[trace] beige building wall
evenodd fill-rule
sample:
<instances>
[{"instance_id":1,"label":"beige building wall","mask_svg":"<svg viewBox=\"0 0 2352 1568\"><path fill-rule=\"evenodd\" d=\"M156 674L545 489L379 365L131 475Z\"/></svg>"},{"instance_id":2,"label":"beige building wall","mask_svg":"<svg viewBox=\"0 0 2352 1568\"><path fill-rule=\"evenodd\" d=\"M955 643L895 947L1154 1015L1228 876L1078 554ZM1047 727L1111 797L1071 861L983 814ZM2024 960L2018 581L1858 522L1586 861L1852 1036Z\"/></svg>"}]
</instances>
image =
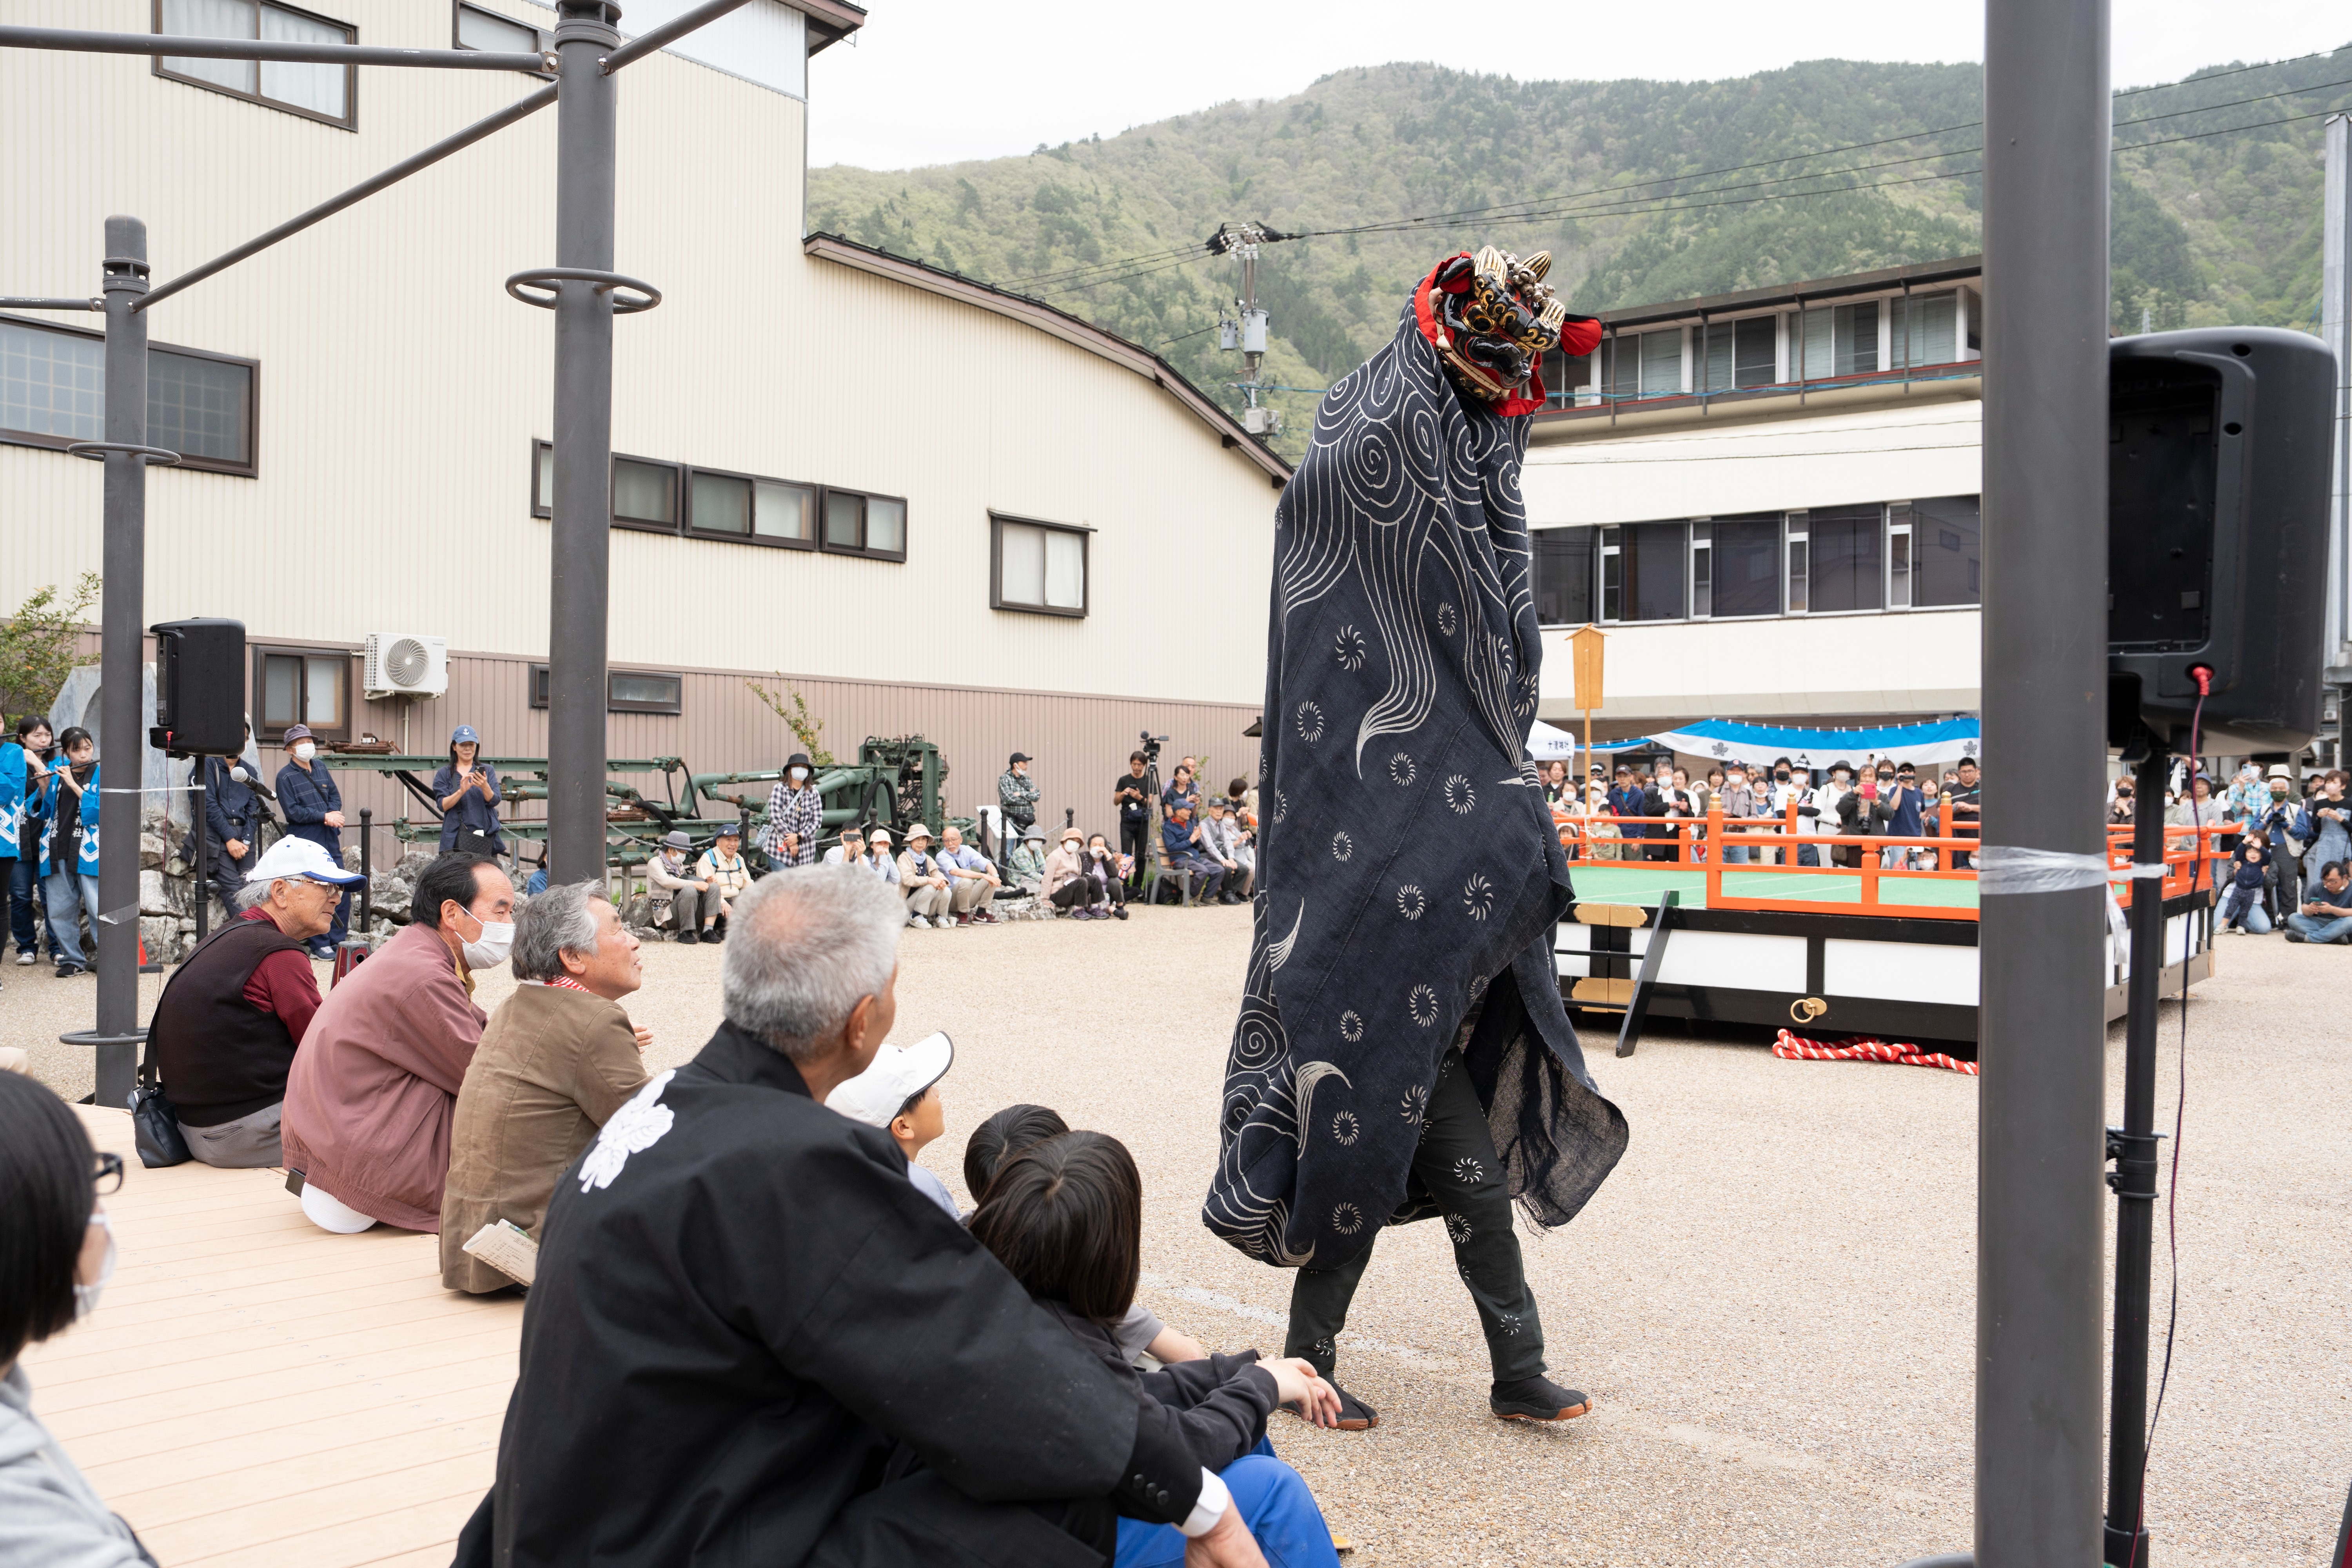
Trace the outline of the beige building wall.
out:
<instances>
[{"instance_id":1,"label":"beige building wall","mask_svg":"<svg viewBox=\"0 0 2352 1568\"><path fill-rule=\"evenodd\" d=\"M1090 752L1061 791L1115 767L1147 725L1236 762L1261 697L1274 488L1265 468L1164 389L1122 366L1015 321L802 253L803 100L667 54L622 73L617 269L657 284L665 303L615 323L614 447L621 453L908 497L906 563L620 531L612 535L612 661L691 674L683 717L613 716L613 755L681 754L706 770L772 764L782 727L740 697L742 674L790 671L845 752L865 734L920 731L949 746L957 803L1015 746ZM150 470L145 623L195 615L241 618L253 640L351 647L379 630L445 637L453 653L451 697L407 715L416 743L469 720L502 752L541 747L544 716L522 710L521 668L548 647L549 522L530 516L531 440L551 434L552 316L505 295L508 274L554 263L554 112L549 110L152 310L152 339L259 360L258 479ZM105 216L143 217L160 283L541 86L501 73L362 68L354 132L153 76L146 58L0 50L0 135L11 170L0 195L0 289L58 296L94 292ZM0 607L99 565L100 468L56 452L0 444ZM990 510L1091 528L1090 613L1081 620L990 609ZM449 45L446 0L317 0L369 44ZM149 0L6 0L7 21L135 32L152 26ZM399 706L367 704L353 726L388 735ZM515 0L494 6L542 26L548 14Z\"/></svg>"}]
</instances>

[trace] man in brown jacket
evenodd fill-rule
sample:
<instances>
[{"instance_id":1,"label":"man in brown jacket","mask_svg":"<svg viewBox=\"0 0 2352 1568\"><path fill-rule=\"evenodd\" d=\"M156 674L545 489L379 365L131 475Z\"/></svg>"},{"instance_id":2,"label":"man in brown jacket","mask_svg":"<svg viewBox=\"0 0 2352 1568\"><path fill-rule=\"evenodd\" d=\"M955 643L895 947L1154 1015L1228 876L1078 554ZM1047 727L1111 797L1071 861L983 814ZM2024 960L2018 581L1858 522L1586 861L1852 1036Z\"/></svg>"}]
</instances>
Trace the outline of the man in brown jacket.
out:
<instances>
[{"instance_id":1,"label":"man in brown jacket","mask_svg":"<svg viewBox=\"0 0 2352 1568\"><path fill-rule=\"evenodd\" d=\"M315 1225L339 1234L355 1234L379 1222L418 1232L438 1230L454 1102L487 1018L472 1000L474 970L504 962L513 936L514 889L495 861L455 853L436 858L418 877L411 923L345 977L315 1015L289 1070L281 1123L283 1152L289 1170L302 1173L302 1211Z\"/></svg>"},{"instance_id":2,"label":"man in brown jacket","mask_svg":"<svg viewBox=\"0 0 2352 1568\"><path fill-rule=\"evenodd\" d=\"M488 1021L457 1097L439 1229L444 1283L452 1289L488 1294L518 1283L491 1265L463 1252L464 1244L485 1226L504 1220L536 1238L558 1179L604 1123L647 1079L641 1055L649 1035L634 1027L618 1002L642 984L638 944L593 881L551 887L529 900L519 914L510 963L520 985Z\"/></svg>"}]
</instances>

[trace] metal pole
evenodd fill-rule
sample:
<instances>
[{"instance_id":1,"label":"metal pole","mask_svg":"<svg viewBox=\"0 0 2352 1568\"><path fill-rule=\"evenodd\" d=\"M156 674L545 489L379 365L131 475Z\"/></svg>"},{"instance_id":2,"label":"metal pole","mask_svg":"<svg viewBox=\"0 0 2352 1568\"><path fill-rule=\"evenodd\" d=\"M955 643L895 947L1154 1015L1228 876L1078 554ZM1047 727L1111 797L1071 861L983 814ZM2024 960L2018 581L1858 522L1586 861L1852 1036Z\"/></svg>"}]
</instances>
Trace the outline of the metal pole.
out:
<instances>
[{"instance_id":1,"label":"metal pole","mask_svg":"<svg viewBox=\"0 0 2352 1568\"><path fill-rule=\"evenodd\" d=\"M2106 0L1987 0L1984 269L1990 310L1985 341L1983 679L1985 844L2104 858L2105 626L2099 613L2106 557L2107 264L2110 117ZM1981 983L1975 1557L1981 1568L2075 1568L2099 1561L2104 1008L2104 872L2093 884L2052 891L1989 893L1979 934Z\"/></svg>"},{"instance_id":2,"label":"metal pole","mask_svg":"<svg viewBox=\"0 0 2352 1568\"><path fill-rule=\"evenodd\" d=\"M102 771L100 812L100 864L99 909L90 912L98 961L95 1030L98 1037L95 1100L98 1106L123 1106L134 1085L136 1047L129 1042L138 1026L140 837L143 777L142 651L145 458L134 450L104 454L100 754ZM104 417L105 441L138 448L147 445L147 320L131 308L148 288L147 226L138 218L118 216L106 218L102 288L106 313Z\"/></svg>"},{"instance_id":3,"label":"metal pole","mask_svg":"<svg viewBox=\"0 0 2352 1568\"><path fill-rule=\"evenodd\" d=\"M192 782L191 803L194 873L195 936L200 944L208 935L208 908L211 893L208 837L206 770L212 759L202 756L192 758Z\"/></svg>"},{"instance_id":4,"label":"metal pole","mask_svg":"<svg viewBox=\"0 0 2352 1568\"><path fill-rule=\"evenodd\" d=\"M216 258L155 288L137 307L141 311L305 229L557 100L559 89L551 84L519 100L489 116L458 131L348 190ZM50 302L54 308L71 308L68 302Z\"/></svg>"},{"instance_id":5,"label":"metal pole","mask_svg":"<svg viewBox=\"0 0 2352 1568\"><path fill-rule=\"evenodd\" d=\"M583 279L556 282L551 598L547 857L551 885L601 877L606 867L604 773L608 632L613 310L610 296ZM602 0L561 0L554 43L562 63L558 107L557 258L559 267L610 271L614 264L617 80L601 64L618 43L617 7Z\"/></svg>"},{"instance_id":6,"label":"metal pole","mask_svg":"<svg viewBox=\"0 0 2352 1568\"><path fill-rule=\"evenodd\" d=\"M543 57L535 54L455 49L444 50L372 46L317 44L217 37L121 33L35 26L0 26L0 47L28 47L68 51L265 61L540 72L547 68Z\"/></svg>"},{"instance_id":7,"label":"metal pole","mask_svg":"<svg viewBox=\"0 0 2352 1568\"><path fill-rule=\"evenodd\" d=\"M373 873L372 854L373 808L362 807L359 813L361 830L361 858L360 870L362 878L359 896L359 932L363 937L372 937L373 922Z\"/></svg>"},{"instance_id":8,"label":"metal pole","mask_svg":"<svg viewBox=\"0 0 2352 1568\"><path fill-rule=\"evenodd\" d=\"M2150 1542L2141 1529L2151 1292L2153 1203L2158 1166L2154 1118L2158 994L2165 956L2162 881L2134 879L2128 918L2130 953L2123 1129L2109 1137L2116 1166L2111 1182L2118 1198L2106 1523L2104 1533L2104 1562L2148 1568ZM2163 793L2171 757L2160 738L2136 767L2134 861L2139 865L2161 864L2165 851Z\"/></svg>"}]
</instances>

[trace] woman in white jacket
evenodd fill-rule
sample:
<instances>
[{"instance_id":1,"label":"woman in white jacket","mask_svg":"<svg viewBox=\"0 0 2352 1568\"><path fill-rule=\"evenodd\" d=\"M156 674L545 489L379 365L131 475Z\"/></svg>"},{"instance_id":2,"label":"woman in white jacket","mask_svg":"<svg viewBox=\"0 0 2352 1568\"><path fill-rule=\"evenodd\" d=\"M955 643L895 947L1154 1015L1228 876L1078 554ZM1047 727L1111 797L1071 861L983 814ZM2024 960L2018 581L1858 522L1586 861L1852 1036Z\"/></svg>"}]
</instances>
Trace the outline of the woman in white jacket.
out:
<instances>
[{"instance_id":1,"label":"woman in white jacket","mask_svg":"<svg viewBox=\"0 0 2352 1568\"><path fill-rule=\"evenodd\" d=\"M119 1185L122 1169L119 1156L106 1156L103 1172L77 1118L53 1092L26 1076L0 1071L0 1559L13 1568L125 1568L154 1563L128 1524L111 1512L31 1408L31 1385L18 1360L25 1346L62 1331L91 1310L115 1266L112 1233L96 1194Z\"/></svg>"}]
</instances>

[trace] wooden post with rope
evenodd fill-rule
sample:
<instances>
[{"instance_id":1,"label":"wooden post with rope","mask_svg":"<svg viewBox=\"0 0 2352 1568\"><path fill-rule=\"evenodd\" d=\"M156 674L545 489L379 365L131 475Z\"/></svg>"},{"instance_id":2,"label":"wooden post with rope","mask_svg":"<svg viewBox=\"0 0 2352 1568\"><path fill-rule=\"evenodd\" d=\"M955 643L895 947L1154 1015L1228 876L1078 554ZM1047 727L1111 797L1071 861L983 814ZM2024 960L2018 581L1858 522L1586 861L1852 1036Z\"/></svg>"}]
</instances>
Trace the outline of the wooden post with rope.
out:
<instances>
[{"instance_id":1,"label":"wooden post with rope","mask_svg":"<svg viewBox=\"0 0 2352 1568\"><path fill-rule=\"evenodd\" d=\"M1586 773L1575 780L1579 804L1584 801L1585 782L1595 761L1591 730L1593 710L1603 706L1603 645L1606 636L1590 622L1570 636L1575 705L1582 711Z\"/></svg>"}]
</instances>

